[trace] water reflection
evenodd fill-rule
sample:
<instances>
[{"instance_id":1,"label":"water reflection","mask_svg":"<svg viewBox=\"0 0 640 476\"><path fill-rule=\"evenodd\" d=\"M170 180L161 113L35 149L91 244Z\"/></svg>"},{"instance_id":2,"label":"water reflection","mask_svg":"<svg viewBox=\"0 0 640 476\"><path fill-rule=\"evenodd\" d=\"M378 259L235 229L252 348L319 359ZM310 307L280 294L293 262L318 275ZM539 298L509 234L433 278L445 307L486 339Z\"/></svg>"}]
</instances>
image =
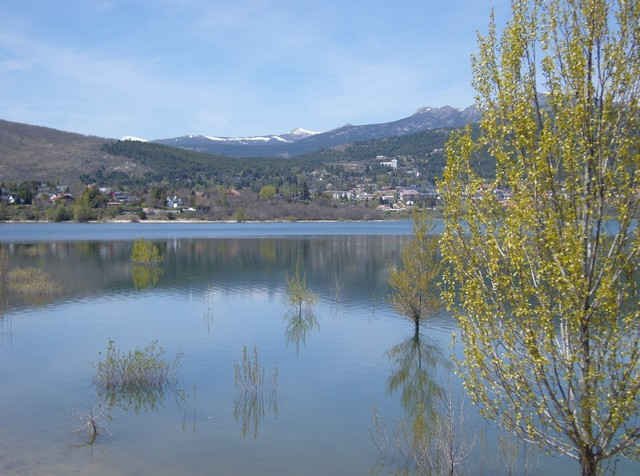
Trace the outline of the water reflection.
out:
<instances>
[{"instance_id":1,"label":"water reflection","mask_svg":"<svg viewBox=\"0 0 640 476\"><path fill-rule=\"evenodd\" d=\"M21 267L9 270L6 278L8 290L14 294L18 295L25 302L32 304L37 304L48 301L53 297L62 293L62 287L58 284L53 276L46 272L38 268L32 267Z\"/></svg>"},{"instance_id":2,"label":"water reflection","mask_svg":"<svg viewBox=\"0 0 640 476\"><path fill-rule=\"evenodd\" d=\"M11 341L12 334L11 327L11 321L5 317L6 314L9 307L8 284L8 257L5 250L0 249L0 342L6 341Z\"/></svg>"},{"instance_id":3,"label":"water reflection","mask_svg":"<svg viewBox=\"0 0 640 476\"><path fill-rule=\"evenodd\" d=\"M8 259L6 251L0 248L0 318L1 320L8 306Z\"/></svg>"},{"instance_id":4,"label":"water reflection","mask_svg":"<svg viewBox=\"0 0 640 476\"><path fill-rule=\"evenodd\" d=\"M210 287L205 294L204 300L205 310L203 314L203 319L207 326L207 333L210 334L212 329L215 317L214 308L214 299L215 289L212 287Z\"/></svg>"},{"instance_id":5,"label":"water reflection","mask_svg":"<svg viewBox=\"0 0 640 476\"><path fill-rule=\"evenodd\" d=\"M143 290L143 289L156 287L163 274L163 269L157 266L138 264L133 264L131 268L131 274L133 285L136 290Z\"/></svg>"},{"instance_id":6,"label":"water reflection","mask_svg":"<svg viewBox=\"0 0 640 476\"><path fill-rule=\"evenodd\" d=\"M428 430L428 422L434 421L437 416L435 407L437 403L444 395L443 389L436 379L436 368L439 363L444 363L439 347L433 343L428 343L417 331L412 337L392 347L387 353L392 365L392 372L387 382L388 391L392 394L399 392L406 417L411 420L416 438L421 439Z\"/></svg>"},{"instance_id":7,"label":"water reflection","mask_svg":"<svg viewBox=\"0 0 640 476\"><path fill-rule=\"evenodd\" d=\"M387 354L392 364L392 372L387 382L388 392L400 394L404 415L395 428L389 428L379 415L375 414L372 436L380 454L375 470L390 470L397 475L439 475L444 474L453 475L464 474L463 470L476 444L476 440L467 429L466 410L462 399L457 399L452 389L444 386L439 370L452 370L437 344L428 341L421 335L418 325L412 337L392 347Z\"/></svg>"},{"instance_id":8,"label":"water reflection","mask_svg":"<svg viewBox=\"0 0 640 476\"><path fill-rule=\"evenodd\" d=\"M318 297L348 305L371 305L373 297L376 302L387 293L387 271L389 264L397 262L400 243L406 241L407 237L379 236L340 236L290 240L286 239L200 240L185 239L153 243L164 260L154 266L131 262L132 242L105 241L99 242L54 242L35 245L12 243L0 243L0 252L6 253L9 269L29 267L39 269L52 277L60 288L58 293L40 294L37 299L6 289L5 301L10 309L112 294L141 289L201 289L204 293L214 282L226 289L237 291L259 288L270 293L282 291L292 270L298 266L306 272L307 286L315 291Z\"/></svg>"},{"instance_id":9,"label":"water reflection","mask_svg":"<svg viewBox=\"0 0 640 476\"><path fill-rule=\"evenodd\" d=\"M132 244L131 255L131 260L132 264L131 273L133 283L135 290L140 290L156 286L163 274L163 270L160 266L164 260L159 247L155 244L145 240L137 240Z\"/></svg>"},{"instance_id":10,"label":"water reflection","mask_svg":"<svg viewBox=\"0 0 640 476\"><path fill-rule=\"evenodd\" d=\"M234 382L237 394L234 403L234 418L241 424L241 434L244 439L250 434L255 440L257 438L264 419L268 414L277 417L278 413L277 389L278 385L278 369L274 368L269 378L267 378L266 372L259 360L257 348L254 348L251 354L245 345L243 349L241 362L234 364Z\"/></svg>"},{"instance_id":11,"label":"water reflection","mask_svg":"<svg viewBox=\"0 0 640 476\"><path fill-rule=\"evenodd\" d=\"M296 348L296 354L300 355L300 349L306 345L306 340L309 333L315 329L319 328L318 320L311 308L294 308L285 314L286 324L285 335L287 343L289 344L293 343Z\"/></svg>"}]
</instances>

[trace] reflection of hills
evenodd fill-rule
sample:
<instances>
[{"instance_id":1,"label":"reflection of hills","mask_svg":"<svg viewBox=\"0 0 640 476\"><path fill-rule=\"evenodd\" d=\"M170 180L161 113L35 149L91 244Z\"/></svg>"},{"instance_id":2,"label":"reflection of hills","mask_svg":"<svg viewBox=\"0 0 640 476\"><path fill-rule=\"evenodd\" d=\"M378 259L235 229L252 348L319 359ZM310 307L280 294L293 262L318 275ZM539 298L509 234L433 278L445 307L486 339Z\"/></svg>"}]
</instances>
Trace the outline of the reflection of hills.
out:
<instances>
[{"instance_id":1,"label":"reflection of hills","mask_svg":"<svg viewBox=\"0 0 640 476\"><path fill-rule=\"evenodd\" d=\"M321 298L332 299L336 292L336 276L340 277L341 287L349 292L343 298L350 301L370 300L372 295L382 297L387 295L387 268L398 261L400 249L407 238L394 236L338 236L314 238L177 240L156 242L165 257L156 289L206 288L212 284L226 290L249 290L255 288L277 291L284 287L289 272L300 262L309 286ZM62 289L60 294L48 298L48 303L91 296L135 291L130 256L132 242L59 242L28 245L20 244L0 245L8 255L10 269L21 267L35 267L43 270L51 275ZM35 304L22 296L9 294L8 301L11 308Z\"/></svg>"}]
</instances>

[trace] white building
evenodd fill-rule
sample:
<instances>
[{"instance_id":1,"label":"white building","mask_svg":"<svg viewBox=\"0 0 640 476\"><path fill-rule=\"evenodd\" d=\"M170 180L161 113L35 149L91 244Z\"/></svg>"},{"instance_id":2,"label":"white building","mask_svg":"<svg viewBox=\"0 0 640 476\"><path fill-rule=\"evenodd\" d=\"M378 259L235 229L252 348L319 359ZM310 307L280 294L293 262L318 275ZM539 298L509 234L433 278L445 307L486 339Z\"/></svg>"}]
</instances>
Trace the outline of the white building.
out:
<instances>
[{"instance_id":1,"label":"white building","mask_svg":"<svg viewBox=\"0 0 640 476\"><path fill-rule=\"evenodd\" d=\"M397 159L394 158L389 161L381 161L380 164L381 166L394 169L395 170L397 169L398 163Z\"/></svg>"}]
</instances>

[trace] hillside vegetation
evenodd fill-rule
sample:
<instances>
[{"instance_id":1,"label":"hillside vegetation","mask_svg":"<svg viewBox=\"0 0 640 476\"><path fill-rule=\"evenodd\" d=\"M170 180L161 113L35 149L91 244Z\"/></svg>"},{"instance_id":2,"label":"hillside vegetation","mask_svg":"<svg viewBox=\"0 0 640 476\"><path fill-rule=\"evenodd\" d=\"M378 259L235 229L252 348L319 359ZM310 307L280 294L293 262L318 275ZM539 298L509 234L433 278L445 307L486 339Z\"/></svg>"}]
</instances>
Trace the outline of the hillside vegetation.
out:
<instances>
[{"instance_id":1,"label":"hillside vegetation","mask_svg":"<svg viewBox=\"0 0 640 476\"><path fill-rule=\"evenodd\" d=\"M0 120L0 182L34 180L58 182L70 185L79 185L82 173L93 173L100 169L123 173L129 176L137 176L145 172L144 167L126 157L107 153L101 149L106 139L66 132L48 128Z\"/></svg>"}]
</instances>

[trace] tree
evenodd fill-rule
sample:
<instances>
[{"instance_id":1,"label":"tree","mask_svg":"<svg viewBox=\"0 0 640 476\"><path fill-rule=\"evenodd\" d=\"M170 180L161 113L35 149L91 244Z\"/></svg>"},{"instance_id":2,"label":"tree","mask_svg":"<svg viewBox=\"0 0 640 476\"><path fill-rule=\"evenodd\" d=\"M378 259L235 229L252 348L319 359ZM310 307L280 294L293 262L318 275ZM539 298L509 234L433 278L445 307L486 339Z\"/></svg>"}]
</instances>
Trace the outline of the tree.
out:
<instances>
[{"instance_id":1,"label":"tree","mask_svg":"<svg viewBox=\"0 0 640 476\"><path fill-rule=\"evenodd\" d=\"M259 196L260 200L269 200L273 199L276 195L277 191L275 186L271 185L263 185L259 192Z\"/></svg>"},{"instance_id":2,"label":"tree","mask_svg":"<svg viewBox=\"0 0 640 476\"><path fill-rule=\"evenodd\" d=\"M74 220L81 223L85 223L89 221L95 217L92 210L87 203L83 201L78 201L73 207L73 216Z\"/></svg>"},{"instance_id":3,"label":"tree","mask_svg":"<svg viewBox=\"0 0 640 476\"><path fill-rule=\"evenodd\" d=\"M100 192L98 188L94 186L86 187L78 201L73 205L73 215L75 220L79 222L87 222L97 217L97 213L95 209L105 207L108 200L106 196Z\"/></svg>"},{"instance_id":4,"label":"tree","mask_svg":"<svg viewBox=\"0 0 640 476\"><path fill-rule=\"evenodd\" d=\"M640 455L640 310L638 305L640 234L632 221L638 217L640 169L640 3L632 1L578 0L514 0L512 16L499 40L493 19L488 34L479 38L479 53L473 61L477 105L482 114L479 135L472 137L470 128L452 137L447 147L447 164L442 184L445 207L445 229L441 244L447 266L445 296L457 315L464 347L463 375L468 392L486 416L551 452L567 455L579 461L583 475L596 475L603 460L621 455L636 458ZM482 181L472 162L485 149L496 161L496 178L489 182Z\"/></svg>"},{"instance_id":5,"label":"tree","mask_svg":"<svg viewBox=\"0 0 640 476\"><path fill-rule=\"evenodd\" d=\"M318 326L318 322L314 312L313 306L317 300L317 296L308 288L307 284L306 277L301 271L301 264L299 259L296 265L295 273L287 278L287 285L286 292L292 309L285 316L287 323L285 334L288 343L293 342L296 346L296 352L299 356L300 350L300 344L305 345L307 336L312 330Z\"/></svg>"},{"instance_id":6,"label":"tree","mask_svg":"<svg viewBox=\"0 0 640 476\"><path fill-rule=\"evenodd\" d=\"M403 249L401 253L401 266L391 271L389 279L389 284L392 290L392 302L398 311L415 322L415 333L418 334L421 320L431 313L438 310L441 306L438 284L442 273L441 263L437 238L432 233L432 225L429 221L425 212L415 212L414 217L414 235L411 241Z\"/></svg>"},{"instance_id":7,"label":"tree","mask_svg":"<svg viewBox=\"0 0 640 476\"><path fill-rule=\"evenodd\" d=\"M72 218L72 214L70 209L61 204L58 204L53 207L49 208L47 212L47 217L49 221L58 222L67 221Z\"/></svg>"}]
</instances>

